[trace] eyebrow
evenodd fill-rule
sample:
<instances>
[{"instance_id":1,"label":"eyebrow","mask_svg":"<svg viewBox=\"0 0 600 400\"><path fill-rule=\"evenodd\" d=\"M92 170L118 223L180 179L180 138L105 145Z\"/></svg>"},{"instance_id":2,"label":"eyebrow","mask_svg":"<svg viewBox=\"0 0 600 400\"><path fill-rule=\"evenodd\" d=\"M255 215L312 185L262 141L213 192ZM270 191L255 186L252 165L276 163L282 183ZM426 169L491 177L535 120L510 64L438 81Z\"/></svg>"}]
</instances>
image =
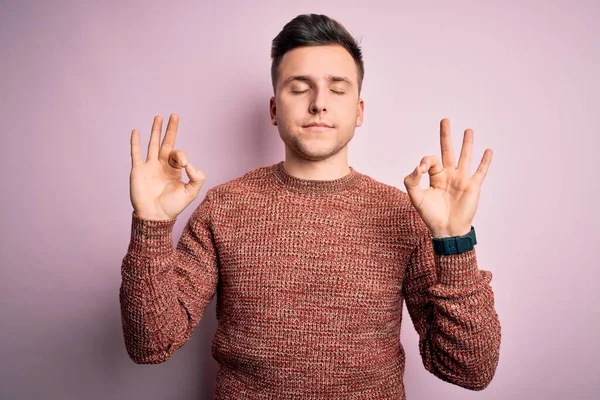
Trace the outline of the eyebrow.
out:
<instances>
[{"instance_id":1,"label":"eyebrow","mask_svg":"<svg viewBox=\"0 0 600 400\"><path fill-rule=\"evenodd\" d=\"M310 82L314 80L310 76L304 75L294 75L296 76L291 76L286 79L283 83L283 85L287 85L289 83L293 81L297 81ZM345 77L341 76L335 76L329 75L325 78L331 82L339 82L344 83L350 86L352 86L352 81L349 79Z\"/></svg>"}]
</instances>

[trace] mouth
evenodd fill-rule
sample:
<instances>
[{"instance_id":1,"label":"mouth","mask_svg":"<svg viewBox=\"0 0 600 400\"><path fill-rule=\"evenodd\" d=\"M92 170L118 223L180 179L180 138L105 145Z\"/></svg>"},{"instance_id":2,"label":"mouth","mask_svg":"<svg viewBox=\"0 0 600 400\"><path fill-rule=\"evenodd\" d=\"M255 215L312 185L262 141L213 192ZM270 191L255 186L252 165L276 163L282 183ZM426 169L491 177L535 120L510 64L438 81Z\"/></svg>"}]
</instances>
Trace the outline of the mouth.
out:
<instances>
[{"instance_id":1,"label":"mouth","mask_svg":"<svg viewBox=\"0 0 600 400\"><path fill-rule=\"evenodd\" d=\"M326 123L309 123L311 124L303 125L303 128L313 130L322 130L329 129L333 128L333 126Z\"/></svg>"}]
</instances>

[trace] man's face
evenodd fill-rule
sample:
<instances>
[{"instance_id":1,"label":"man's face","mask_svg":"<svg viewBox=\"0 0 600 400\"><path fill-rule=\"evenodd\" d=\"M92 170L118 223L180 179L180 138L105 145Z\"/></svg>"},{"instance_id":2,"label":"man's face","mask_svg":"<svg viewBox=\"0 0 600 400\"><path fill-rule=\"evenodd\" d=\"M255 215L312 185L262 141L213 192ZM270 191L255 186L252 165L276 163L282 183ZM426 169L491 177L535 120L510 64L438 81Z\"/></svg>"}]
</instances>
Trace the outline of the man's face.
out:
<instances>
[{"instance_id":1,"label":"man's face","mask_svg":"<svg viewBox=\"0 0 600 400\"><path fill-rule=\"evenodd\" d=\"M337 45L302 47L291 50L284 55L279 66L275 96L271 98L270 107L272 122L278 126L279 133L287 148L286 153L290 156L312 161L324 160L346 151L346 146L353 136L355 128L362 124L364 103L359 97L358 84L358 70L354 60L348 51Z\"/></svg>"}]
</instances>

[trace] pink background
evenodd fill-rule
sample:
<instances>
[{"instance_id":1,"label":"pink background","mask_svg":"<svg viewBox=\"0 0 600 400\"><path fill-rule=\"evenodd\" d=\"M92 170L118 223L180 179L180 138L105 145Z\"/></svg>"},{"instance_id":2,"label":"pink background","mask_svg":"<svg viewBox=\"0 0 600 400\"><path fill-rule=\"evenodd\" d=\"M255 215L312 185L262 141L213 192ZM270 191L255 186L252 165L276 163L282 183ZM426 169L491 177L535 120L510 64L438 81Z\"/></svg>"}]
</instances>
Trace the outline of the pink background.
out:
<instances>
[{"instance_id":1,"label":"pink background","mask_svg":"<svg viewBox=\"0 0 600 400\"><path fill-rule=\"evenodd\" d=\"M175 238L207 189L257 167L279 161L283 155L280 139L268 119L270 42L287 21L300 13L318 12L337 18L362 40L366 67L364 91L366 118L350 147L351 166L384 182L398 186L424 155L439 154L438 123L443 116L451 119L457 153L464 129L474 128L476 157L472 172L487 146L495 151L474 224L477 230L480 267L493 271L496 305L503 327L501 358L495 379L485 392L470 392L439 381L424 370L419 360L416 334L407 317L402 337L407 353L406 387L409 399L598 399L600 387L599 298L598 126L594 120L600 113L600 3L593 1L418 2L322 1L217 2L213 1L3 2L0 11L0 60L2 136L2 171L0 315L0 399L210 399L217 367L210 353L210 343L216 328L213 302L190 342L168 362L153 366L134 365L124 351L119 312L120 265L129 241L131 208L128 191L130 130L138 127L146 144L153 115L177 112L181 117L179 145L209 177L199 198L179 219Z\"/></svg>"}]
</instances>

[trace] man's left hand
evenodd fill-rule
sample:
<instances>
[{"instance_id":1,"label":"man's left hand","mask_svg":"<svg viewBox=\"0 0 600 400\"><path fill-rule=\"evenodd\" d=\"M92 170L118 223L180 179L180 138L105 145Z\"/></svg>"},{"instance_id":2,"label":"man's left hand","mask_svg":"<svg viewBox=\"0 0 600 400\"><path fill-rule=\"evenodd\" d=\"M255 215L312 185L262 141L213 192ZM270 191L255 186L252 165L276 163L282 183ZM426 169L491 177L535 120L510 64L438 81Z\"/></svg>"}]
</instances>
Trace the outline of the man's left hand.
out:
<instances>
[{"instance_id":1,"label":"man's left hand","mask_svg":"<svg viewBox=\"0 0 600 400\"><path fill-rule=\"evenodd\" d=\"M424 156L419 166L409 175L405 177L404 183L411 202L431 232L434 237L444 237L465 235L470 231L473 219L477 209L482 184L492 160L492 149L486 149L477 170L473 175L469 177L469 167L471 162L473 142L473 132L470 128L465 131L459 160L456 165L451 140L449 119L442 119L440 126L440 139L442 160L441 165L437 156ZM429 187L425 190L420 186L421 178L426 172L429 176Z\"/></svg>"}]
</instances>

